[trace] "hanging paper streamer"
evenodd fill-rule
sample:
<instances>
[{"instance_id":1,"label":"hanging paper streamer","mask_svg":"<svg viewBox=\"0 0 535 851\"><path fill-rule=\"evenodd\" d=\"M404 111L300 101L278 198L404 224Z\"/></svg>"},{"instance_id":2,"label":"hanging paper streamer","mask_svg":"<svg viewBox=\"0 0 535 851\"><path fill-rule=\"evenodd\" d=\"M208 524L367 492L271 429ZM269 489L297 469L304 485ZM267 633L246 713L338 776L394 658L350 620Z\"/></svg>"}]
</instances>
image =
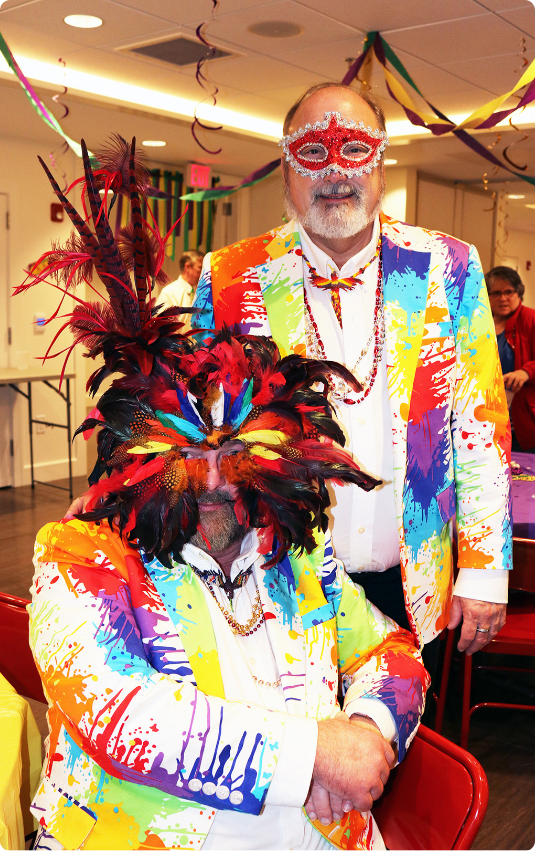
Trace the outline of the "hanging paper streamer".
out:
<instances>
[{"instance_id":1,"label":"hanging paper streamer","mask_svg":"<svg viewBox=\"0 0 535 851\"><path fill-rule=\"evenodd\" d=\"M497 158L486 148L468 133L465 128L478 129L487 129L493 127L516 111L535 100L535 60L530 64L517 83L510 91L492 100L474 112L459 124L452 121L430 102L425 97L415 83L401 61L379 32L369 32L366 37L362 53L355 61L342 82L349 85L368 60L368 56L374 56L382 67L388 92L395 101L400 104L413 125L427 128L435 135L439 136L450 132L471 149L486 159L494 165L506 170L535 186L535 178L514 171ZM415 105L407 91L387 67L387 61L409 85L427 104L434 114L421 111ZM529 87L514 107L504 110L498 109L505 101L525 85Z\"/></svg>"},{"instance_id":2,"label":"hanging paper streamer","mask_svg":"<svg viewBox=\"0 0 535 851\"><path fill-rule=\"evenodd\" d=\"M205 63L216 55L216 49L204 36L204 32L207 22L205 21L196 28L196 36L202 44L209 48L207 54L201 57L197 64L196 73L196 78L197 82L208 94L214 107L217 102L218 87L209 81L204 73L204 67ZM204 130L213 131L217 131L222 129L222 125L214 126L207 125L200 121L197 115L198 103L194 113L194 119L191 126L191 132L196 143L206 152L215 155L219 154L223 148L215 150L210 150L201 143L196 134L196 128L198 127ZM212 20L214 19L219 0L212 0ZM205 98L199 103L204 103ZM209 85L212 90L208 90Z\"/></svg>"},{"instance_id":3,"label":"hanging paper streamer","mask_svg":"<svg viewBox=\"0 0 535 851\"><path fill-rule=\"evenodd\" d=\"M3 37L0 32L0 51L11 69L18 79L33 108L42 120L53 130L58 133L75 153L80 159L82 154L80 145L65 134L56 118L48 111L23 73L15 59Z\"/></svg>"}]
</instances>

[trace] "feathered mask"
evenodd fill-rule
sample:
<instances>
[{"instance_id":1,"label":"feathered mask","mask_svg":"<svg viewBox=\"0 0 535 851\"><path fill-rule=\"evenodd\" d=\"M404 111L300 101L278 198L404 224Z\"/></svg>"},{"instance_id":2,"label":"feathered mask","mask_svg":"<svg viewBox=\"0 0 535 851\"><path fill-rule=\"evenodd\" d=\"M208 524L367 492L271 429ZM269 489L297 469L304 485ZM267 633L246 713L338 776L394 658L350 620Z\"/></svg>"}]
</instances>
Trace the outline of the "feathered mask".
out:
<instances>
[{"instance_id":1,"label":"feathered mask","mask_svg":"<svg viewBox=\"0 0 535 851\"><path fill-rule=\"evenodd\" d=\"M178 554L199 526L197 499L206 487L207 462L199 457L187 458L187 447L196 446L206 450L223 446L228 441L240 441L243 449L222 459L221 474L239 490L234 506L239 524L263 529L262 552L273 553L273 562L292 547L309 551L314 547L313 530L326 527L329 498L325 482L352 483L370 491L378 482L360 471L350 455L334 444L344 444L343 434L333 418L327 395L329 375L333 373L355 383L350 373L339 364L291 355L282 359L275 344L265 337L234 336L225 328L205 347L186 339L183 354L175 358L174 369L149 376L138 373L116 379L79 432L100 426L98 459L85 518L114 520L120 529L150 554L171 550ZM109 476L99 482L103 472Z\"/></svg>"},{"instance_id":2,"label":"feathered mask","mask_svg":"<svg viewBox=\"0 0 535 851\"><path fill-rule=\"evenodd\" d=\"M150 555L171 550L177 555L199 527L198 497L206 487L208 462L201 457L188 457L187 448L217 449L229 441L240 441L238 453L223 456L220 469L227 482L236 486L235 513L240 525L263 529L261 551L271 556L267 563L274 564L289 548L312 550L314 529L326 529L329 498L325 482L352 483L370 491L378 482L360 471L348 453L341 450L345 437L333 419L327 396L329 375L338 375L358 391L361 387L349 371L339 364L291 355L282 359L274 342L262 337L232 336L227 328L202 345L181 332L180 307L158 312L151 305L151 286L162 265L164 239L141 217L140 193L146 185L135 156L135 139L127 152L122 151L119 164L100 152L101 168L93 171L86 147L82 140L85 177L82 183L82 199L88 198L91 214L81 217L60 190L46 166L42 164L77 232L63 248L56 246L40 260L48 265L44 273L33 272L18 292L52 275L63 298L69 293L77 303L60 332L70 327L75 339L66 357L77 343L84 343L93 359L102 353L105 363L88 380L89 391L95 393L106 375L120 374L76 434L99 428L97 465L90 478L90 498L83 518L113 522L121 532ZM131 221L115 240L107 218L106 190L124 191L127 158ZM93 268L105 285L109 299L107 303L85 303L71 291L78 280L89 282ZM104 186L104 201L99 197L99 186Z\"/></svg>"}]
</instances>

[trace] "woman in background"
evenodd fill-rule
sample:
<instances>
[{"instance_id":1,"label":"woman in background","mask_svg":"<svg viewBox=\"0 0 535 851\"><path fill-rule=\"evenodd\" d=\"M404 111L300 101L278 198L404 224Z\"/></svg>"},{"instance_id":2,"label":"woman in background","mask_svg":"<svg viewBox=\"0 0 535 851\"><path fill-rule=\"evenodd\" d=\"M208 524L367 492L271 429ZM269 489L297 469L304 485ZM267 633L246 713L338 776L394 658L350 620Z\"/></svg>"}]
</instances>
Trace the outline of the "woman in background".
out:
<instances>
[{"instance_id":1,"label":"woman in background","mask_svg":"<svg viewBox=\"0 0 535 851\"><path fill-rule=\"evenodd\" d=\"M517 272L512 268L505 266L496 266L485 277L496 331L499 354L510 411L511 422L513 431L513 451L535 451L535 310L523 305L522 300L525 288Z\"/></svg>"}]
</instances>

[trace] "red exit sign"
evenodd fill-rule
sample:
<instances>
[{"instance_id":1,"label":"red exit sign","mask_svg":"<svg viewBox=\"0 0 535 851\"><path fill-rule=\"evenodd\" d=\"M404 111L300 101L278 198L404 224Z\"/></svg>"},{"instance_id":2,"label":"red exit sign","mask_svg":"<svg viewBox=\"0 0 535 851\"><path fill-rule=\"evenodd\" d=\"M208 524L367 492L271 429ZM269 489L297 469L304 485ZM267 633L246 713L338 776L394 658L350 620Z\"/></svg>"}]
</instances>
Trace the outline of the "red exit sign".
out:
<instances>
[{"instance_id":1,"label":"red exit sign","mask_svg":"<svg viewBox=\"0 0 535 851\"><path fill-rule=\"evenodd\" d=\"M206 189L211 188L211 167L194 163L189 163L187 167L187 172L186 183L188 186L195 187L199 189Z\"/></svg>"}]
</instances>

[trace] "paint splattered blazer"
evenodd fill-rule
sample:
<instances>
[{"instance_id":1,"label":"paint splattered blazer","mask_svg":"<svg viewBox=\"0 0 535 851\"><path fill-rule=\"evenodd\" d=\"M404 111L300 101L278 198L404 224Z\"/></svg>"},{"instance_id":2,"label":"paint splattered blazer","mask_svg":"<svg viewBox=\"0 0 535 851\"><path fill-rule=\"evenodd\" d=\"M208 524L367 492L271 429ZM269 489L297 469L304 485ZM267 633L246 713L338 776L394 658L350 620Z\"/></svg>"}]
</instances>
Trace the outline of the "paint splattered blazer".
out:
<instances>
[{"instance_id":1,"label":"paint splattered blazer","mask_svg":"<svg viewBox=\"0 0 535 851\"><path fill-rule=\"evenodd\" d=\"M147 561L106 526L77 520L45 526L37 537L30 617L30 641L49 701L50 732L43 781L31 809L38 820L65 848L104 849L201 848L218 809L229 809L239 813L259 814L276 768L288 715L329 718L336 704L339 682L344 690L357 683L356 696L376 697L388 704L398 729L400 759L416 731L428 680L413 637L373 608L333 558L330 541L321 536L311 556L288 557L271 569L254 568L269 635L285 692L287 714L225 698L215 638L200 580L187 564L167 570L156 560ZM367 848L371 831L370 817L353 812L328 829L330 838L340 847Z\"/></svg>"},{"instance_id":2,"label":"paint splattered blazer","mask_svg":"<svg viewBox=\"0 0 535 851\"><path fill-rule=\"evenodd\" d=\"M412 629L426 644L447 625L452 592L452 518L457 514L459 567L478 569L511 568L512 537L508 456L510 444L509 420L491 313L476 248L451 237L381 217L383 240L383 273L387 369L394 455L394 482L403 584ZM198 328L219 328L225 322L241 333L271 334L283 353L305 353L303 262L298 227L292 221L281 228L212 253L206 257L194 304L203 311L191 323Z\"/></svg>"}]
</instances>

